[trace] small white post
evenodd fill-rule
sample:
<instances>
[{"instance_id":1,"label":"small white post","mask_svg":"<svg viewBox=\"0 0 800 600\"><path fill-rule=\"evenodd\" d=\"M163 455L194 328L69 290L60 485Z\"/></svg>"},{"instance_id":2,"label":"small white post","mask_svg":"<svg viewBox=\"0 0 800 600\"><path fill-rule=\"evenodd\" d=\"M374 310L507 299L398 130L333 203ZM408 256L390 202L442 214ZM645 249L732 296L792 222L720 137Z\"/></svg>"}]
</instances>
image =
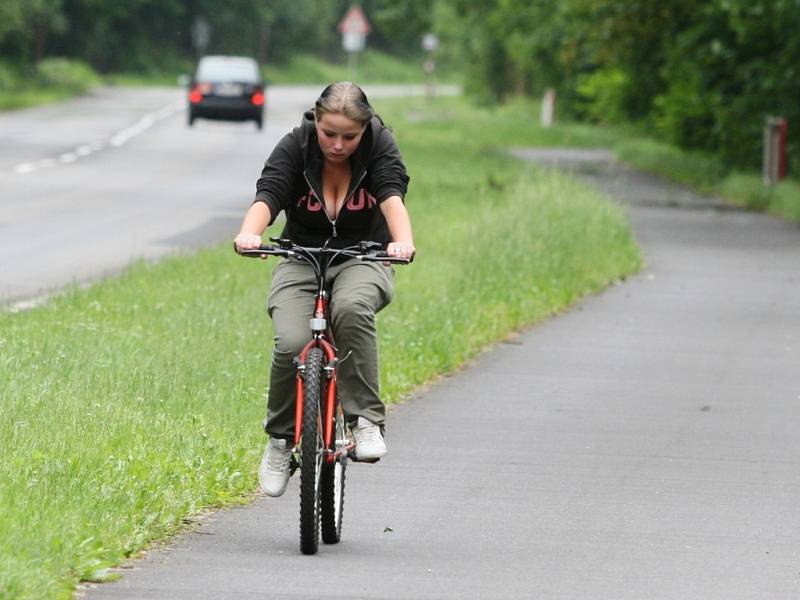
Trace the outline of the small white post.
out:
<instances>
[{"instance_id":1,"label":"small white post","mask_svg":"<svg viewBox=\"0 0 800 600\"><path fill-rule=\"evenodd\" d=\"M545 90L542 102L541 115L541 125L546 128L551 127L554 122L554 117L556 94L552 87Z\"/></svg>"},{"instance_id":2,"label":"small white post","mask_svg":"<svg viewBox=\"0 0 800 600\"><path fill-rule=\"evenodd\" d=\"M423 69L425 73L426 83L426 96L430 102L435 96L435 52L439 44L438 36L432 33L426 33L422 39L422 46L427 54L426 59L423 64Z\"/></svg>"}]
</instances>

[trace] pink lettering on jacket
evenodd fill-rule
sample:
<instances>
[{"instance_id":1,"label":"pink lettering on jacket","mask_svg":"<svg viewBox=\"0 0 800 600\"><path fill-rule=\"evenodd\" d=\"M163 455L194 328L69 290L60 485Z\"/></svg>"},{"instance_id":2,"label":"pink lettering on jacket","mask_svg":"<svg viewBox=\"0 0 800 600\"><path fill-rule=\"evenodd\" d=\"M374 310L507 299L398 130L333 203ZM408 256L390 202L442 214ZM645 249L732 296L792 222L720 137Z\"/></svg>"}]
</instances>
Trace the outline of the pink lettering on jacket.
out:
<instances>
[{"instance_id":1,"label":"pink lettering on jacket","mask_svg":"<svg viewBox=\"0 0 800 600\"><path fill-rule=\"evenodd\" d=\"M297 204L298 208L303 206L305 203L306 207L306 210L310 212L317 212L322 210L322 204L313 192L309 192L308 194L303 196L298 200Z\"/></svg>"},{"instance_id":2,"label":"pink lettering on jacket","mask_svg":"<svg viewBox=\"0 0 800 600\"><path fill-rule=\"evenodd\" d=\"M351 196L346 205L348 210L353 211L358 211L366 209L364 208L371 209L376 205L376 199L363 188L361 188Z\"/></svg>"}]
</instances>

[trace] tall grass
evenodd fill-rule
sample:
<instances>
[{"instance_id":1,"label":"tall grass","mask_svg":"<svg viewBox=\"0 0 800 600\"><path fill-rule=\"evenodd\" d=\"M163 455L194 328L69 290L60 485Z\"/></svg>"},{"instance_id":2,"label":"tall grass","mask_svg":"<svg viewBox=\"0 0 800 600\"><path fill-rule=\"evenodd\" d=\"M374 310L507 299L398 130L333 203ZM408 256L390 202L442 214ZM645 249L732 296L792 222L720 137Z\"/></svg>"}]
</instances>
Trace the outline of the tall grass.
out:
<instances>
[{"instance_id":1,"label":"tall grass","mask_svg":"<svg viewBox=\"0 0 800 600\"><path fill-rule=\"evenodd\" d=\"M674 179L680 182L694 187L701 191L709 192L718 184L727 171L719 157L706 153L685 151L671 145L655 140L647 138L636 138L624 140L616 144L615 150L618 157L646 171Z\"/></svg>"},{"instance_id":2,"label":"tall grass","mask_svg":"<svg viewBox=\"0 0 800 600\"><path fill-rule=\"evenodd\" d=\"M761 175L753 172L730 171L718 156L705 152L687 151L660 141L634 134L629 131L624 134L616 133L617 139L613 146L619 158L643 170L660 175L690 186L703 193L714 194L749 210L764 211L788 220L800 222L800 182L795 179L786 180L774 186L767 186L763 183Z\"/></svg>"},{"instance_id":3,"label":"tall grass","mask_svg":"<svg viewBox=\"0 0 800 600\"><path fill-rule=\"evenodd\" d=\"M0 524L0 598L68 598L77 581L107 579L107 568L178 528L201 509L247 500L255 488L255 471L264 441L260 428L272 335L264 307L272 262L236 258L227 245L188 256L173 257L154 265L137 263L123 275L82 290L73 290L28 313L0 313ZM396 104L379 107L394 127L413 179L408 199L420 255L412 266L398 269L396 302L380 316L383 392L387 401L395 401L437 374L452 370L487 344L566 307L576 299L636 270L640 261L622 210L571 179L523 166L488 148L501 148L505 140L493 130L479 127L486 115L461 103ZM492 119L499 132L513 128L507 117L498 114Z\"/></svg>"},{"instance_id":4,"label":"tall grass","mask_svg":"<svg viewBox=\"0 0 800 600\"><path fill-rule=\"evenodd\" d=\"M0 110L24 108L64 99L84 93L101 82L99 75L83 62L61 58L49 58L41 61L29 72L23 72L0 61Z\"/></svg>"},{"instance_id":5,"label":"tall grass","mask_svg":"<svg viewBox=\"0 0 800 600\"><path fill-rule=\"evenodd\" d=\"M413 61L399 59L374 50L367 50L359 54L352 71L343 52L340 60L327 61L308 54L293 55L286 64L262 64L264 76L270 83L281 84L320 84L344 80L356 80L365 84L390 83L422 83L426 80L421 64Z\"/></svg>"}]
</instances>

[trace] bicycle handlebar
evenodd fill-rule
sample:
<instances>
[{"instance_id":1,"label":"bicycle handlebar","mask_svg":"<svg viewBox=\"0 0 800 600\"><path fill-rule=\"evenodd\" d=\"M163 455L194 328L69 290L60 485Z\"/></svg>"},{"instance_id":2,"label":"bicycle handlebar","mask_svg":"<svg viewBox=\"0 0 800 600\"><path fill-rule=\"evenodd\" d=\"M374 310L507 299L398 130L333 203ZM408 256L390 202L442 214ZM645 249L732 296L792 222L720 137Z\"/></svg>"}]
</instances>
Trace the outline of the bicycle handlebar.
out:
<instances>
[{"instance_id":1,"label":"bicycle handlebar","mask_svg":"<svg viewBox=\"0 0 800 600\"><path fill-rule=\"evenodd\" d=\"M276 245L265 244L256 249L239 251L234 244L234 250L240 255L245 257L260 258L271 256L294 257L304 259L306 255L339 255L346 256L367 262L380 262L398 264L409 264L413 261L413 257L409 259L390 256L384 251L378 251L377 248L383 246L369 242L363 242L358 245L342 249L319 247L306 247L300 246L286 240L273 240L280 242Z\"/></svg>"}]
</instances>

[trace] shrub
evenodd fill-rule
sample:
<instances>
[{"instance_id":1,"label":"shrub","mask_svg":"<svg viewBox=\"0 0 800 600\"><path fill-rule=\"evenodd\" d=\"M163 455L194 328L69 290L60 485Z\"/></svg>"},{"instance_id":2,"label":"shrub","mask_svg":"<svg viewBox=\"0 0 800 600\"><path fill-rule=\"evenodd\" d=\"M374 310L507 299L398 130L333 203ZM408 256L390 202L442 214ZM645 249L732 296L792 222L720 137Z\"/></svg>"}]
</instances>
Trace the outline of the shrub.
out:
<instances>
[{"instance_id":1,"label":"shrub","mask_svg":"<svg viewBox=\"0 0 800 600\"><path fill-rule=\"evenodd\" d=\"M83 62L61 58L47 58L36 64L36 74L38 82L43 86L60 88L74 92L81 93L100 83L100 78L92 68Z\"/></svg>"},{"instance_id":2,"label":"shrub","mask_svg":"<svg viewBox=\"0 0 800 600\"><path fill-rule=\"evenodd\" d=\"M656 131L665 137L667 141L686 148L715 149L719 140L715 135L715 115L718 111L718 102L708 90L698 69L689 65L681 65L672 69L669 86L666 92L656 97L653 102L652 118Z\"/></svg>"},{"instance_id":3,"label":"shrub","mask_svg":"<svg viewBox=\"0 0 800 600\"><path fill-rule=\"evenodd\" d=\"M615 150L619 158L647 171L665 176L695 187L703 191L708 191L720 182L726 173L726 169L721 159L717 156L709 153L697 151L686 151L665 143L647 139L640 139L620 142L616 145Z\"/></svg>"},{"instance_id":4,"label":"shrub","mask_svg":"<svg viewBox=\"0 0 800 600\"><path fill-rule=\"evenodd\" d=\"M749 209L759 210L763 210L767 208L770 202L770 190L763 183L761 178L757 175L734 172L724 179L719 188L719 192L723 197Z\"/></svg>"},{"instance_id":5,"label":"shrub","mask_svg":"<svg viewBox=\"0 0 800 600\"><path fill-rule=\"evenodd\" d=\"M595 71L589 74L579 76L576 88L580 99L577 108L580 115L598 123L620 123L628 120L624 108L626 95L629 81L627 76L622 70L615 68L608 68Z\"/></svg>"},{"instance_id":6,"label":"shrub","mask_svg":"<svg viewBox=\"0 0 800 600\"><path fill-rule=\"evenodd\" d=\"M770 204L770 212L777 214L785 218L796 222L800 222L800 184L796 181L783 181L774 187Z\"/></svg>"},{"instance_id":7,"label":"shrub","mask_svg":"<svg viewBox=\"0 0 800 600\"><path fill-rule=\"evenodd\" d=\"M11 91L17 86L18 82L15 72L8 66L4 63L0 61L0 91Z\"/></svg>"}]
</instances>

